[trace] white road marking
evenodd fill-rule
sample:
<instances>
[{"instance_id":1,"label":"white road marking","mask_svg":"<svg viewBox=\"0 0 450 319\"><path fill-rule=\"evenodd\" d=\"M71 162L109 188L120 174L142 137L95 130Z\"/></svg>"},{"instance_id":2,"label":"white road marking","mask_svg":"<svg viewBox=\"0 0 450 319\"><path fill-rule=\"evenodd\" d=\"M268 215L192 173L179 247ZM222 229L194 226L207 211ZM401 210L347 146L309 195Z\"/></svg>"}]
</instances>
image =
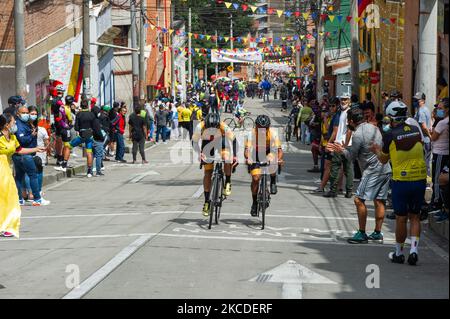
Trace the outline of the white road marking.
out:
<instances>
[{"instance_id":1,"label":"white road marking","mask_svg":"<svg viewBox=\"0 0 450 319\"><path fill-rule=\"evenodd\" d=\"M192 198L198 199L203 193L204 192L203 187L204 186L200 186L196 192L192 195Z\"/></svg>"},{"instance_id":2,"label":"white road marking","mask_svg":"<svg viewBox=\"0 0 450 319\"><path fill-rule=\"evenodd\" d=\"M259 282L264 283L268 282L275 283L282 283L282 299L303 299L303 283L318 284L337 284L337 283L319 274L304 266L303 266L292 260L288 260L288 261L249 280L251 282Z\"/></svg>"},{"instance_id":3,"label":"white road marking","mask_svg":"<svg viewBox=\"0 0 450 319\"><path fill-rule=\"evenodd\" d=\"M139 174L129 181L129 183L137 183L147 176L155 175L159 175L161 174L153 170L151 170L144 173Z\"/></svg>"},{"instance_id":4,"label":"white road marking","mask_svg":"<svg viewBox=\"0 0 450 319\"><path fill-rule=\"evenodd\" d=\"M127 259L135 252L152 238L154 236L151 234L147 234L141 236L136 240L125 248L115 256L111 260L85 280L76 288L72 290L61 299L80 299L99 283L104 279Z\"/></svg>"}]
</instances>

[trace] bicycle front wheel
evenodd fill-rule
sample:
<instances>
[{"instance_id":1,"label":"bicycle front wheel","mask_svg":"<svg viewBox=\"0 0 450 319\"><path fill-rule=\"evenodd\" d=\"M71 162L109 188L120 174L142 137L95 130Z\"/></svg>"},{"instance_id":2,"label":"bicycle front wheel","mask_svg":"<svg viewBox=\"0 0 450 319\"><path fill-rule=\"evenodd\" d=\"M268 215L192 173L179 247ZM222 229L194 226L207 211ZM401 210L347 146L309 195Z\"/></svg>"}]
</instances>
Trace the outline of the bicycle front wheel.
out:
<instances>
[{"instance_id":1,"label":"bicycle front wheel","mask_svg":"<svg viewBox=\"0 0 450 319\"><path fill-rule=\"evenodd\" d=\"M286 128L285 137L286 137L286 141L289 142L291 139L292 132L292 128L289 124Z\"/></svg>"},{"instance_id":2,"label":"bicycle front wheel","mask_svg":"<svg viewBox=\"0 0 450 319\"><path fill-rule=\"evenodd\" d=\"M253 128L254 126L254 121L253 119L249 117L245 117L243 122L243 126L244 130L249 130Z\"/></svg>"},{"instance_id":3,"label":"bicycle front wheel","mask_svg":"<svg viewBox=\"0 0 450 319\"><path fill-rule=\"evenodd\" d=\"M214 175L210 193L211 194L209 212L209 224L208 229L211 229L213 220L213 215L215 215L215 209L218 198L217 192L217 188L216 183L217 185L216 179L217 181L218 177L215 173Z\"/></svg>"},{"instance_id":4,"label":"bicycle front wheel","mask_svg":"<svg viewBox=\"0 0 450 319\"><path fill-rule=\"evenodd\" d=\"M217 201L215 208L215 221L216 225L218 224L220 217L221 210L223 199L223 191L224 187L223 182L223 177L219 178L217 178L217 192L218 196Z\"/></svg>"}]
</instances>

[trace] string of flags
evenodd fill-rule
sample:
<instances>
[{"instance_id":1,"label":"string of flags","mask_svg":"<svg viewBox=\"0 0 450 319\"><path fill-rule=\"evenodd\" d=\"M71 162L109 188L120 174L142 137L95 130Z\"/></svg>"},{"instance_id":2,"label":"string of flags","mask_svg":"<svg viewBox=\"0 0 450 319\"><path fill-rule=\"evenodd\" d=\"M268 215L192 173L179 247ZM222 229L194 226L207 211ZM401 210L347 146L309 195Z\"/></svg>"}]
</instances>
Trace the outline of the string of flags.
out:
<instances>
[{"instance_id":1,"label":"string of flags","mask_svg":"<svg viewBox=\"0 0 450 319\"><path fill-rule=\"evenodd\" d=\"M241 4L229 2L223 2L226 8L230 10L232 6L235 10L250 11L254 13L273 15L277 15L280 19L282 15L288 18L293 17L299 18L301 14L306 21L310 18L314 20L321 19L324 23L328 20L332 22L336 19L341 23L342 21L350 23L353 21L353 23L362 23L366 24L368 19L367 17L362 18L360 17L347 16L331 14L320 14L316 12L305 12L286 10L282 10L275 8L270 7L266 8L262 6L258 7L253 5L247 4ZM381 22L387 25L392 25L398 23L401 25L404 25L404 18L395 19L397 18L384 18L380 17L380 22Z\"/></svg>"}]
</instances>

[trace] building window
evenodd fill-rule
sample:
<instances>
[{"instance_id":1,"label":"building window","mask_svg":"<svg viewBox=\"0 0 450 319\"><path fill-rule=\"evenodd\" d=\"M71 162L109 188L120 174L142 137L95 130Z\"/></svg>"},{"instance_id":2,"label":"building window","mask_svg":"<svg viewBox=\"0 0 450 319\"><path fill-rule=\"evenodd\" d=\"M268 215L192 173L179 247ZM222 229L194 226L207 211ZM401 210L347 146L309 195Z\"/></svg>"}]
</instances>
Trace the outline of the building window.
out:
<instances>
[{"instance_id":1,"label":"building window","mask_svg":"<svg viewBox=\"0 0 450 319\"><path fill-rule=\"evenodd\" d=\"M101 76L99 93L100 97L100 106L103 106L105 103L105 78L103 74Z\"/></svg>"}]
</instances>

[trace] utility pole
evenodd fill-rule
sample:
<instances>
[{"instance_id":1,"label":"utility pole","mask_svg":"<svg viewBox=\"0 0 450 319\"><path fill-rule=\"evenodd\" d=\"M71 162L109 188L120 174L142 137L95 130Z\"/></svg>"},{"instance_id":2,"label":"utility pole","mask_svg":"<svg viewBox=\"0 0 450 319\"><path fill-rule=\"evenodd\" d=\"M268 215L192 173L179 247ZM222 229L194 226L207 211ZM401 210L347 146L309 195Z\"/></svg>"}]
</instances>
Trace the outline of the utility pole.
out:
<instances>
[{"instance_id":1,"label":"utility pole","mask_svg":"<svg viewBox=\"0 0 450 319\"><path fill-rule=\"evenodd\" d=\"M89 100L91 96L90 75L90 11L89 6L90 0L83 0L83 46L82 50L83 66L83 99Z\"/></svg>"},{"instance_id":2,"label":"utility pole","mask_svg":"<svg viewBox=\"0 0 450 319\"><path fill-rule=\"evenodd\" d=\"M232 38L233 38L233 17L231 13L230 15L230 46L231 50L233 50L233 46L234 42ZM231 74L231 81L234 73L234 64L235 63L231 62L232 71L230 72Z\"/></svg>"},{"instance_id":3,"label":"utility pole","mask_svg":"<svg viewBox=\"0 0 450 319\"><path fill-rule=\"evenodd\" d=\"M191 39L192 35L192 15L191 8L189 8L188 25L188 33L189 31L188 38L188 81L192 84L193 81L192 80L193 76L192 71L192 51L191 53L192 47Z\"/></svg>"},{"instance_id":4,"label":"utility pole","mask_svg":"<svg viewBox=\"0 0 450 319\"><path fill-rule=\"evenodd\" d=\"M139 60L137 51L132 51L132 76L133 98L133 107L136 107L139 103L139 87L138 83L139 73ZM133 49L137 47L137 41L136 18L136 12L135 1L130 1L130 20L131 28L130 26L131 38L131 46Z\"/></svg>"},{"instance_id":5,"label":"utility pole","mask_svg":"<svg viewBox=\"0 0 450 319\"><path fill-rule=\"evenodd\" d=\"M26 72L25 49L24 22L24 0L15 0L14 7L14 17L15 39L15 74L16 94L21 96L25 98L27 96L26 83Z\"/></svg>"},{"instance_id":6,"label":"utility pole","mask_svg":"<svg viewBox=\"0 0 450 319\"><path fill-rule=\"evenodd\" d=\"M146 41L145 22L145 12L146 8L145 3L146 0L141 0L140 5L140 22L141 20L140 26L139 57L139 86L140 100L143 101L145 100L145 71L146 67L145 62L145 55L144 53Z\"/></svg>"},{"instance_id":7,"label":"utility pole","mask_svg":"<svg viewBox=\"0 0 450 319\"><path fill-rule=\"evenodd\" d=\"M298 24L297 27L298 33L297 35L298 37L296 41L296 77L298 78L301 76L300 71L300 50L301 46L300 35L300 29L301 31L300 24L300 20L298 19L296 20ZM296 0L296 12L300 12L300 1L298 0Z\"/></svg>"},{"instance_id":8,"label":"utility pole","mask_svg":"<svg viewBox=\"0 0 450 319\"><path fill-rule=\"evenodd\" d=\"M218 34L216 29L215 31L215 39L216 49L218 49ZM216 61L215 66L215 75L217 79L218 76L218 64Z\"/></svg>"},{"instance_id":9,"label":"utility pole","mask_svg":"<svg viewBox=\"0 0 450 319\"><path fill-rule=\"evenodd\" d=\"M171 95L174 101L175 101L176 95L175 90L176 92L176 87L175 66L175 49L174 45L175 33L174 31L171 36L171 45L172 49L171 54ZM170 24L172 29L174 29L174 14L175 12L173 3L171 3L171 15L170 19L171 23Z\"/></svg>"},{"instance_id":10,"label":"utility pole","mask_svg":"<svg viewBox=\"0 0 450 319\"><path fill-rule=\"evenodd\" d=\"M351 28L351 65L352 87L352 94L356 94L359 95L359 32L358 23L352 23ZM352 14L353 18L358 17L358 0L352 0Z\"/></svg>"},{"instance_id":11,"label":"utility pole","mask_svg":"<svg viewBox=\"0 0 450 319\"><path fill-rule=\"evenodd\" d=\"M319 35L324 32L324 25L321 16L324 12L323 7L323 2L324 1L320 0L318 10L319 8L319 15L317 27L316 56L316 67L317 81L316 86L317 90L318 98L322 96L324 92L323 87L324 89L324 83L323 78L325 71L325 52L324 48L325 44L323 35Z\"/></svg>"}]
</instances>

